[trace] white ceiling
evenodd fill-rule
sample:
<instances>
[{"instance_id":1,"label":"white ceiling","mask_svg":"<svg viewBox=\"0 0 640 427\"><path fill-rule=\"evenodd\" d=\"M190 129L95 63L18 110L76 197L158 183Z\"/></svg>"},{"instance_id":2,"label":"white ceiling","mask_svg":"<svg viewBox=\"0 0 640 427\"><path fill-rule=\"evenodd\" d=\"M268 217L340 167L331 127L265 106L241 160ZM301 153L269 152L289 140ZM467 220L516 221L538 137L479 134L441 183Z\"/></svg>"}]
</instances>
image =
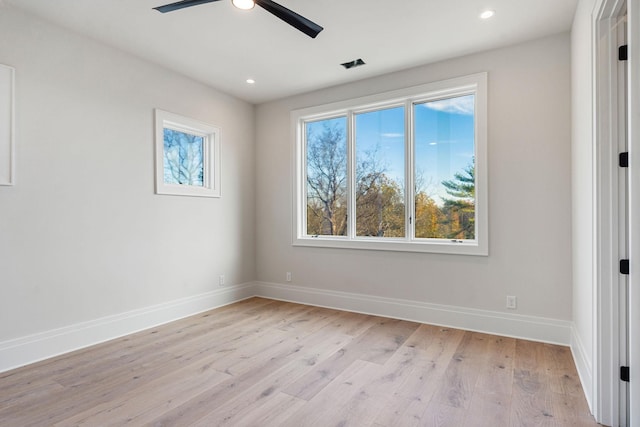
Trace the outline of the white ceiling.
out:
<instances>
[{"instance_id":1,"label":"white ceiling","mask_svg":"<svg viewBox=\"0 0 640 427\"><path fill-rule=\"evenodd\" d=\"M226 0L163 14L151 9L176 0L0 0L5 6L18 8L159 64L242 99L257 103L475 52L512 44L569 30L578 0L279 0L280 4L325 27L316 39L312 39L259 7L249 11L238 10ZM362 57L367 65L347 71L338 64ZM477 17L485 9L494 9L497 15L486 22ZM247 85L246 78L256 79L255 85Z\"/></svg>"}]
</instances>

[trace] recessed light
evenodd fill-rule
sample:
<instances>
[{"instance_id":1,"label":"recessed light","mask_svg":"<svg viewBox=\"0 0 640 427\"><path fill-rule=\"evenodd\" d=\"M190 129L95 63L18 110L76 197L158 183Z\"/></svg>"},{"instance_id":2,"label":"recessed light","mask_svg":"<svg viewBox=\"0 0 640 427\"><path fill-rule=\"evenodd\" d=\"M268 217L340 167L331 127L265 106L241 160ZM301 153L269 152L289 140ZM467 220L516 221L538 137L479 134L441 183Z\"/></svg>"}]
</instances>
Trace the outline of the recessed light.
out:
<instances>
[{"instance_id":1,"label":"recessed light","mask_svg":"<svg viewBox=\"0 0 640 427\"><path fill-rule=\"evenodd\" d=\"M494 16L495 15L495 11L491 10L486 10L480 14L480 18L483 19L488 19Z\"/></svg>"},{"instance_id":2,"label":"recessed light","mask_svg":"<svg viewBox=\"0 0 640 427\"><path fill-rule=\"evenodd\" d=\"M246 83L249 84L255 84L255 80L250 78L246 80Z\"/></svg>"}]
</instances>

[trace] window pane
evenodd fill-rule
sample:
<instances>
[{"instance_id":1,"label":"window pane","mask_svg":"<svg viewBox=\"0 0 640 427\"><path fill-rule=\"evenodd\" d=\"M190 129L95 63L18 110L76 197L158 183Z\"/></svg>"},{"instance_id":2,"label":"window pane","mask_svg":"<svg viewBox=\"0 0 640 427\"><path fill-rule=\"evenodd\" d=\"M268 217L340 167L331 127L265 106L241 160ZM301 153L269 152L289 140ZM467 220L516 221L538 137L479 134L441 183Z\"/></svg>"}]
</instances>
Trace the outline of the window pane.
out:
<instances>
[{"instance_id":1,"label":"window pane","mask_svg":"<svg viewBox=\"0 0 640 427\"><path fill-rule=\"evenodd\" d=\"M356 236L391 237L405 237L405 231L405 130L404 106L359 114L355 115L356 193Z\"/></svg>"},{"instance_id":2,"label":"window pane","mask_svg":"<svg viewBox=\"0 0 640 427\"><path fill-rule=\"evenodd\" d=\"M164 128L164 184L171 184L197 186L202 187L204 184L204 166L203 161L204 141L204 137L183 132L167 128Z\"/></svg>"},{"instance_id":3,"label":"window pane","mask_svg":"<svg viewBox=\"0 0 640 427\"><path fill-rule=\"evenodd\" d=\"M415 159L415 237L420 238L464 239L475 239L475 193L474 124L474 95L468 95L422 103L414 105Z\"/></svg>"},{"instance_id":4,"label":"window pane","mask_svg":"<svg viewBox=\"0 0 640 427\"><path fill-rule=\"evenodd\" d=\"M338 235L343 236L347 234L347 121L346 117L335 118L305 123L306 143L306 156L307 166L306 171L307 235Z\"/></svg>"}]
</instances>

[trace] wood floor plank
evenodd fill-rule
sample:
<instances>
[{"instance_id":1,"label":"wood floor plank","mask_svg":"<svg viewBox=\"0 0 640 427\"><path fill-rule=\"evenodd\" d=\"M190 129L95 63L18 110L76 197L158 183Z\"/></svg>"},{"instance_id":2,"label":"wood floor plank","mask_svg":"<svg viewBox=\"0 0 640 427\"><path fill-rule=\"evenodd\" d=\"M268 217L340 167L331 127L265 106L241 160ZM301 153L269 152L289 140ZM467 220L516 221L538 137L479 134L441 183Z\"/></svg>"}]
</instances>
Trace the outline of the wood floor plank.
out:
<instances>
[{"instance_id":1,"label":"wood floor plank","mask_svg":"<svg viewBox=\"0 0 640 427\"><path fill-rule=\"evenodd\" d=\"M318 333L309 336L293 344L289 353L284 357L290 361L263 378L259 378L241 394L229 400L225 403L211 410L208 414L197 421L196 425L209 426L234 426L237 420L243 418L249 413L258 410L276 394L280 394L281 389L303 375L314 364L325 359L345 345L352 338L346 335L339 337L332 335ZM322 351L318 352L319 347Z\"/></svg>"},{"instance_id":2,"label":"wood floor plank","mask_svg":"<svg viewBox=\"0 0 640 427\"><path fill-rule=\"evenodd\" d=\"M478 366L479 374L465 419L465 426L487 425L504 426L509 425L510 410L513 385L513 364L515 356L516 340L512 338L486 336L487 340L486 357L486 362Z\"/></svg>"},{"instance_id":3,"label":"wood floor plank","mask_svg":"<svg viewBox=\"0 0 640 427\"><path fill-rule=\"evenodd\" d=\"M207 328L204 333L191 337L186 337L169 345L165 344L163 351L176 354L185 354L184 349L190 348L189 357L201 353L205 353L218 348L223 342L234 348L240 342L262 334L266 331L285 323L287 319L309 310L309 307L278 301L263 307L264 312L253 312L249 318L220 327Z\"/></svg>"},{"instance_id":4,"label":"wood floor plank","mask_svg":"<svg viewBox=\"0 0 640 427\"><path fill-rule=\"evenodd\" d=\"M463 425L465 416L465 410L461 407L454 407L447 404L436 401L432 401L422 417L418 425L426 427L458 427ZM477 427L481 426L479 423Z\"/></svg>"},{"instance_id":5,"label":"wood floor plank","mask_svg":"<svg viewBox=\"0 0 640 427\"><path fill-rule=\"evenodd\" d=\"M368 396L362 392L362 387L366 384L368 376L380 368L376 363L360 360L355 360L321 391L297 412L283 423L282 427L293 427L306 426L310 427L371 425L376 414L367 413L369 406L365 404ZM331 408L325 411L316 411L318 407Z\"/></svg>"},{"instance_id":6,"label":"wood floor plank","mask_svg":"<svg viewBox=\"0 0 640 427\"><path fill-rule=\"evenodd\" d=\"M16 405L27 405L31 402L36 401L40 401L50 395L55 395L64 391L64 387L51 379L47 378L40 381L35 381L24 384L24 387L16 387L16 386L4 388L0 387L0 410L4 411Z\"/></svg>"},{"instance_id":7,"label":"wood floor plank","mask_svg":"<svg viewBox=\"0 0 640 427\"><path fill-rule=\"evenodd\" d=\"M280 426L303 406L308 402L283 393L278 392L274 394L273 398L269 399L262 405L240 416L234 423L234 427L278 426Z\"/></svg>"},{"instance_id":8,"label":"wood floor plank","mask_svg":"<svg viewBox=\"0 0 640 427\"><path fill-rule=\"evenodd\" d=\"M177 370L170 370L166 375L160 376L144 385L129 391L115 398L92 407L72 417L66 418L55 426L114 426L123 425L127 423L140 425L149 420L150 414L169 410L223 381L228 379L230 375L212 369L210 364L205 360L193 363Z\"/></svg>"},{"instance_id":9,"label":"wood floor plank","mask_svg":"<svg viewBox=\"0 0 640 427\"><path fill-rule=\"evenodd\" d=\"M320 307L314 307L307 311L304 312L292 319L288 320L286 324L279 326L279 329L286 331L300 331L307 334L311 333L331 323L340 312L336 310Z\"/></svg>"},{"instance_id":10,"label":"wood floor plank","mask_svg":"<svg viewBox=\"0 0 640 427\"><path fill-rule=\"evenodd\" d=\"M546 426L561 425L554 414L553 395L551 389L551 377L548 365L544 358L544 344L538 344L522 340L518 340L516 344L516 358L514 362L514 389L512 395L512 399L510 415L511 426L541 425Z\"/></svg>"},{"instance_id":11,"label":"wood floor plank","mask_svg":"<svg viewBox=\"0 0 640 427\"><path fill-rule=\"evenodd\" d=\"M297 363L303 365L306 370L315 364L315 358L310 360L305 357L313 351L304 347L308 340L313 345L315 339L319 336L328 342L322 346L327 355L332 354L352 338L347 336L327 336L323 333L309 334L305 339L299 339L295 333L282 331L275 326L265 337L272 337L276 332L285 338L276 342L271 338L272 348L265 352L242 360L248 361L247 370L238 370L229 380L225 381L166 413L152 421L152 425L176 425L191 424L213 419L218 419L220 407L223 411L225 406L233 406L231 413L235 414L245 407L270 394L283 383L288 382L300 375L289 373L283 376L285 382L279 376L275 376L275 384L264 385L274 377L273 372L279 373L280 369L290 364L292 355L302 356L293 360ZM225 372L229 372L229 368L222 366ZM254 390L249 394L249 388ZM215 405L211 402L221 402ZM236 404L239 399L243 402Z\"/></svg>"},{"instance_id":12,"label":"wood floor plank","mask_svg":"<svg viewBox=\"0 0 640 427\"><path fill-rule=\"evenodd\" d=\"M426 350L432 347L434 341L439 341L442 346L444 341L449 341L448 333L458 334L462 331L453 329L425 324L421 324L407 340L404 345L421 350Z\"/></svg>"},{"instance_id":13,"label":"wood floor plank","mask_svg":"<svg viewBox=\"0 0 640 427\"><path fill-rule=\"evenodd\" d=\"M490 340L490 336L483 334L472 332L466 332L456 352L450 362L445 372L445 377L440 386L433 399L438 402L456 408L461 408L468 409L480 372L486 363L489 356L487 352Z\"/></svg>"},{"instance_id":14,"label":"wood floor plank","mask_svg":"<svg viewBox=\"0 0 640 427\"><path fill-rule=\"evenodd\" d=\"M374 422L378 424L388 426L414 426L419 424L434 394L444 377L445 372L464 335L464 331L427 325L421 325L417 331L409 338L401 350L420 353L421 357L416 358L412 366L412 371L396 390L387 396L386 410L381 412Z\"/></svg>"},{"instance_id":15,"label":"wood floor plank","mask_svg":"<svg viewBox=\"0 0 640 427\"><path fill-rule=\"evenodd\" d=\"M358 313L348 312L338 312L338 314L327 327L338 333L344 333L353 336L359 336L378 322L381 318L376 316L364 315Z\"/></svg>"},{"instance_id":16,"label":"wood floor plank","mask_svg":"<svg viewBox=\"0 0 640 427\"><path fill-rule=\"evenodd\" d=\"M486 362L479 367L479 376L474 393L488 394L493 393L505 395L511 395L513 387L513 372L516 349L516 339L504 337L487 336Z\"/></svg>"},{"instance_id":17,"label":"wood floor plank","mask_svg":"<svg viewBox=\"0 0 640 427\"><path fill-rule=\"evenodd\" d=\"M166 426L258 426L262 427L359 426L594 426L569 348L372 316L261 298L250 299L35 364L0 374L0 425L6 427L143 425Z\"/></svg>"},{"instance_id":18,"label":"wood floor plank","mask_svg":"<svg viewBox=\"0 0 640 427\"><path fill-rule=\"evenodd\" d=\"M399 410L397 398L412 389L416 392L414 396L426 404L420 410L421 414L434 391L424 379L434 372L433 367L434 363L430 354L425 351L409 347L402 347L381 367L362 372L365 378L355 382L362 383L358 391L342 403L343 407L350 409L340 416L340 421L346 425L358 425L358 421L366 414L367 419L374 423L378 423L382 421L381 413L392 413Z\"/></svg>"},{"instance_id":19,"label":"wood floor plank","mask_svg":"<svg viewBox=\"0 0 640 427\"><path fill-rule=\"evenodd\" d=\"M283 390L286 393L304 400L310 400L354 362L358 359L358 353L353 350L348 350L344 347L335 353L327 360L316 365L300 379Z\"/></svg>"},{"instance_id":20,"label":"wood floor plank","mask_svg":"<svg viewBox=\"0 0 640 427\"><path fill-rule=\"evenodd\" d=\"M149 424L156 426L167 426L190 425L205 417L213 410L222 404L246 392L247 389L255 384L256 378L261 378L280 368L289 362L286 358L283 357L270 360L265 364L259 365L244 374L237 376L233 376L229 379L217 384L209 389L195 396L177 407L163 413L159 413Z\"/></svg>"},{"instance_id":21,"label":"wood floor plank","mask_svg":"<svg viewBox=\"0 0 640 427\"><path fill-rule=\"evenodd\" d=\"M497 392L487 393L483 393L476 391L473 395L469 404L469 408L466 412L463 427L484 426L508 426L510 421L511 395Z\"/></svg>"},{"instance_id":22,"label":"wood floor plank","mask_svg":"<svg viewBox=\"0 0 640 427\"><path fill-rule=\"evenodd\" d=\"M171 355L160 353L149 356L147 364L133 365L129 370L124 370L115 375L105 377L100 374L100 381L94 383L84 382L79 385L64 387L63 393L51 393L39 399L26 401L20 404L4 409L0 409L0 420L5 419L23 418L25 425L52 425L69 416L70 413L78 413L103 402L115 399L120 395L152 380L156 374L156 369L175 369L181 364Z\"/></svg>"},{"instance_id":23,"label":"wood floor plank","mask_svg":"<svg viewBox=\"0 0 640 427\"><path fill-rule=\"evenodd\" d=\"M549 368L549 372L551 379L550 385L553 392L563 394L567 394L573 396L582 396L582 389L577 371L572 359L571 350L567 347L551 345L545 345L543 348L543 356L547 361Z\"/></svg>"},{"instance_id":24,"label":"wood floor plank","mask_svg":"<svg viewBox=\"0 0 640 427\"><path fill-rule=\"evenodd\" d=\"M315 339L325 339L327 334L323 332L315 334L330 322L330 313L336 315L334 310L309 308L309 310L287 317L287 324L279 323L273 330L266 334L259 330L249 337L250 343L245 340L233 340L233 347L229 349L224 358L213 364L218 369L236 375L251 367L259 360L269 358L276 354L281 354L281 346L288 346L291 354L298 352ZM346 344L350 340L344 340L344 334L333 334L335 339Z\"/></svg>"},{"instance_id":25,"label":"wood floor plank","mask_svg":"<svg viewBox=\"0 0 640 427\"><path fill-rule=\"evenodd\" d=\"M335 378L342 373L344 369L359 359L381 364L390 358L393 354L420 325L416 323L384 318L379 318L376 323L372 325L350 343L328 360L319 365L304 377L284 391L287 393L305 400L309 400L319 392Z\"/></svg>"},{"instance_id":26,"label":"wood floor plank","mask_svg":"<svg viewBox=\"0 0 640 427\"><path fill-rule=\"evenodd\" d=\"M408 321L384 318L380 320L377 324L372 326L364 333L355 339L350 345L355 348L361 350L360 359L380 364L385 363L402 344L419 328L420 324Z\"/></svg>"}]
</instances>

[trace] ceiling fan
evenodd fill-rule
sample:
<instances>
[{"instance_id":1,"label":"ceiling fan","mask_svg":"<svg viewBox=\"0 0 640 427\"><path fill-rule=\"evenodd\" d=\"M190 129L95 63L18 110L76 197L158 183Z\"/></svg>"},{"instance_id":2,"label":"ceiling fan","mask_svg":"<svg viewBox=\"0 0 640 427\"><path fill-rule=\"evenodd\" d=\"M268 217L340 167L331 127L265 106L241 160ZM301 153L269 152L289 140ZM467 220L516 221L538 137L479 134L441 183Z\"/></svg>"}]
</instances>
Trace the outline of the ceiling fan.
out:
<instances>
[{"instance_id":1,"label":"ceiling fan","mask_svg":"<svg viewBox=\"0 0 640 427\"><path fill-rule=\"evenodd\" d=\"M238 9L252 9L256 4L314 39L324 28L306 18L279 4L271 0L232 0L232 2ZM160 12L165 13L177 10L202 4L215 2L221 0L185 0L153 8Z\"/></svg>"}]
</instances>

